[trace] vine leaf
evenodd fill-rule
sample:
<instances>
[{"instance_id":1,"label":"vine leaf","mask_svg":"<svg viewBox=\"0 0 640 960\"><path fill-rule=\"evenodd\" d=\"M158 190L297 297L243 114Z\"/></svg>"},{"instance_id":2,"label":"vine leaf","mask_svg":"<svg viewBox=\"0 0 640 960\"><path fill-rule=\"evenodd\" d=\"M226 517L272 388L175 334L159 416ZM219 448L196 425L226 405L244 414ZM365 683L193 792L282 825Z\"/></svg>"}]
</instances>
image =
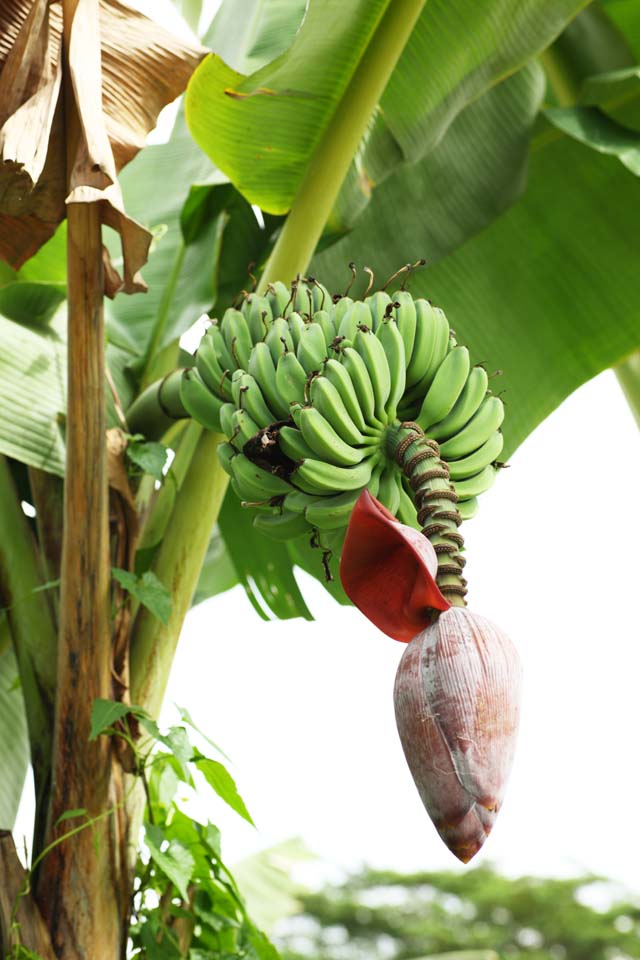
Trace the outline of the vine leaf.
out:
<instances>
[{"instance_id":1,"label":"vine leaf","mask_svg":"<svg viewBox=\"0 0 640 960\"><path fill-rule=\"evenodd\" d=\"M152 571L146 571L139 577L128 571L118 568L113 568L112 573L117 582L166 626L168 624L172 608L172 600L170 592Z\"/></svg>"},{"instance_id":2,"label":"vine leaf","mask_svg":"<svg viewBox=\"0 0 640 960\"><path fill-rule=\"evenodd\" d=\"M96 740L98 736L111 728L117 722L133 712L135 708L121 702L98 698L93 702L91 718L90 741Z\"/></svg>"},{"instance_id":3,"label":"vine leaf","mask_svg":"<svg viewBox=\"0 0 640 960\"><path fill-rule=\"evenodd\" d=\"M195 761L195 765L205 778L214 791L237 813L253 826L255 825L242 798L239 794L234 780L225 767L217 761L199 755Z\"/></svg>"},{"instance_id":4,"label":"vine leaf","mask_svg":"<svg viewBox=\"0 0 640 960\"><path fill-rule=\"evenodd\" d=\"M158 826L146 824L145 831L145 843L154 862L159 868L176 887L185 901L189 900L188 886L193 874L195 860L189 851L176 840L171 840L165 852L160 849L165 841L165 837L162 831Z\"/></svg>"}]
</instances>

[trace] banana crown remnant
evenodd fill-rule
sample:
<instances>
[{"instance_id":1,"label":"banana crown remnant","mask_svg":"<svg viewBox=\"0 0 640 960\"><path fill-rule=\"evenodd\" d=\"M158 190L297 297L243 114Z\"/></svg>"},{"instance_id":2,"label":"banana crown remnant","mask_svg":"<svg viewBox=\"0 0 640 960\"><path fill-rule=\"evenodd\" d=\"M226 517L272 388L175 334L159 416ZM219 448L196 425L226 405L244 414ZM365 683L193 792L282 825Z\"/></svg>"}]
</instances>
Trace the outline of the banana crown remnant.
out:
<instances>
[{"instance_id":1,"label":"banana crown remnant","mask_svg":"<svg viewBox=\"0 0 640 960\"><path fill-rule=\"evenodd\" d=\"M223 431L229 440L220 449L221 461L239 498L256 510L255 526L279 540L313 533L325 548L339 551L350 513L361 491L366 488L403 522L424 530L442 556L442 583L454 578L451 550L436 545L455 541L455 527L476 512L478 495L493 484L502 447L503 403L490 392L485 368L472 365L468 349L458 344L442 310L402 289L391 295L381 290L361 300L331 295L317 280L297 278L290 288L279 282L269 286L266 296L245 293L239 309L228 309L222 318L213 320L197 350L195 367L184 373L180 395L188 413L208 429Z\"/></svg>"}]
</instances>

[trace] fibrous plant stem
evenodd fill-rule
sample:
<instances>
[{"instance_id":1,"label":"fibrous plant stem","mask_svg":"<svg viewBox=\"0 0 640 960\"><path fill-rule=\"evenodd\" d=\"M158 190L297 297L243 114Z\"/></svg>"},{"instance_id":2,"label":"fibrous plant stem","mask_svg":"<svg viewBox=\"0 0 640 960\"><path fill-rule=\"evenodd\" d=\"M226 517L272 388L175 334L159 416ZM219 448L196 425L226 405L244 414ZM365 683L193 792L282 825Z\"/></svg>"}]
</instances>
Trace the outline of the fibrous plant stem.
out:
<instances>
[{"instance_id":1,"label":"fibrous plant stem","mask_svg":"<svg viewBox=\"0 0 640 960\"><path fill-rule=\"evenodd\" d=\"M89 743L91 713L94 699L111 697L112 656L109 617L110 576L106 434L102 246L100 216L97 203L75 203L68 206L67 257L68 315L68 384L63 535L52 779L47 845L65 830L59 816L72 809L84 809L93 818L112 805L111 746L105 737ZM128 900L123 889L122 853L113 835L113 818L104 818L91 830L85 830L53 848L40 865L36 890L38 902L48 924L54 949L65 960L120 956ZM69 183L81 134L67 60L72 23L80 0L63 0L65 68L65 126Z\"/></svg>"},{"instance_id":2,"label":"fibrous plant stem","mask_svg":"<svg viewBox=\"0 0 640 960\"><path fill-rule=\"evenodd\" d=\"M388 428L385 440L386 453L397 462L408 480L416 506L419 523L423 533L431 541L438 558L437 585L451 605L465 606L466 582L462 574L465 561L461 554L464 542L458 530L462 519L456 507L457 496L450 480L447 464L440 458L438 443L426 437L418 424L406 422Z\"/></svg>"},{"instance_id":3,"label":"fibrous plant stem","mask_svg":"<svg viewBox=\"0 0 640 960\"><path fill-rule=\"evenodd\" d=\"M211 535L227 488L228 478L218 460L217 448L223 437L203 430L173 508L170 521L152 569L171 594L173 603L169 622L165 627L146 608L140 608L133 628L130 666L132 703L142 706L154 716L158 715L183 621L192 600Z\"/></svg>"},{"instance_id":4,"label":"fibrous plant stem","mask_svg":"<svg viewBox=\"0 0 640 960\"><path fill-rule=\"evenodd\" d=\"M287 283L306 270L327 222L344 180L372 116L423 8L425 0L392 0L355 72L327 129L309 164L277 242L263 272L259 287L260 292L264 292L268 284L279 280Z\"/></svg>"}]
</instances>

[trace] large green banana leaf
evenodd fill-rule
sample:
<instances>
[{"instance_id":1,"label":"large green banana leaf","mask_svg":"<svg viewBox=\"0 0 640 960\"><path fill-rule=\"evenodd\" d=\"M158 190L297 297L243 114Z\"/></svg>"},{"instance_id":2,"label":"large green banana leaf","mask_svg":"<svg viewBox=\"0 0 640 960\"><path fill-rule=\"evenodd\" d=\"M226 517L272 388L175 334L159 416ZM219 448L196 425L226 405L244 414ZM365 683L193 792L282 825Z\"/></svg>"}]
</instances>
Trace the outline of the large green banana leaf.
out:
<instances>
[{"instance_id":1,"label":"large green banana leaf","mask_svg":"<svg viewBox=\"0 0 640 960\"><path fill-rule=\"evenodd\" d=\"M196 140L250 201L273 213L287 212L317 147L348 90L350 82L381 21L390 0L311 0L302 25L287 53L247 77L230 68L220 57L207 57L193 75L187 94L188 123ZM404 160L416 161L437 143L458 112L497 81L517 69L533 54L544 48L585 4L585 0L502 0L481 4L467 0L429 0L388 85L358 165L362 180L375 183Z\"/></svg>"},{"instance_id":2,"label":"large green banana leaf","mask_svg":"<svg viewBox=\"0 0 640 960\"><path fill-rule=\"evenodd\" d=\"M15 819L29 762L29 749L27 728L21 689L16 684L18 673L15 657L10 647L3 643L5 628L2 613L0 616L0 829L12 829Z\"/></svg>"},{"instance_id":3,"label":"large green banana leaf","mask_svg":"<svg viewBox=\"0 0 640 960\"><path fill-rule=\"evenodd\" d=\"M601 370L619 362L640 345L640 287L638 283L637 226L640 203L640 183L615 155L607 155L565 134L542 119L531 146L528 185L521 199L466 242L452 246L450 238L464 212L459 206L460 186L454 171L447 179L449 137L419 164L398 171L379 188L351 234L315 259L312 271L323 279L344 277L344 264L355 256L380 273L423 254L432 265L412 280L412 292L432 298L445 309L460 339L471 347L473 356L505 371L495 390L504 390L507 413L504 429L508 454L571 392ZM629 127L640 127L640 89L618 113ZM455 124L461 135L472 111L464 112ZM473 135L465 147L472 161L478 143ZM456 150L464 151L463 137ZM383 247L375 239L386 237Z\"/></svg>"},{"instance_id":4,"label":"large green banana leaf","mask_svg":"<svg viewBox=\"0 0 640 960\"><path fill-rule=\"evenodd\" d=\"M286 51L292 43L305 12L308 0L225 0L221 5L203 39L204 44L233 69L248 73L259 69Z\"/></svg>"}]
</instances>

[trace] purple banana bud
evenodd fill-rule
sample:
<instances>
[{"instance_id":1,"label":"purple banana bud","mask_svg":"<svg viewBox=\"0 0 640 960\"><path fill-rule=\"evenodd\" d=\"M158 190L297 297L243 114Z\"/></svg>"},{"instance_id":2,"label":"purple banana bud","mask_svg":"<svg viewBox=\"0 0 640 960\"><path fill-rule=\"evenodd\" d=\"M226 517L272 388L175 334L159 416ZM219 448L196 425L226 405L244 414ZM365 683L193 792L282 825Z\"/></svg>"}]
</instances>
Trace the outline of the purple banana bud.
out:
<instances>
[{"instance_id":1,"label":"purple banana bud","mask_svg":"<svg viewBox=\"0 0 640 960\"><path fill-rule=\"evenodd\" d=\"M507 636L489 621L462 607L452 607L440 615L436 622L414 637L405 650L397 671L394 694L397 725L405 756L422 800L443 841L458 858L466 863L477 853L491 830L502 801L513 758L519 717L521 667L517 651Z\"/></svg>"}]
</instances>

